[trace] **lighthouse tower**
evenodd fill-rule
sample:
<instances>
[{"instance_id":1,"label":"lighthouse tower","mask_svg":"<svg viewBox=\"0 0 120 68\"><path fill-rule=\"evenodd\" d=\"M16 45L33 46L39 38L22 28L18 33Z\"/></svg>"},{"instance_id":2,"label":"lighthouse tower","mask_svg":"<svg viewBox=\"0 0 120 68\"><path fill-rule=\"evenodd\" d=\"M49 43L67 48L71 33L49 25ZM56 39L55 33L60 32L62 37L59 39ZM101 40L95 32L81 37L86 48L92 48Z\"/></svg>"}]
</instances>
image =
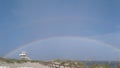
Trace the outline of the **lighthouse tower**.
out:
<instances>
[{"instance_id":1,"label":"lighthouse tower","mask_svg":"<svg viewBox=\"0 0 120 68\"><path fill-rule=\"evenodd\" d=\"M22 51L19 55L21 60L30 60L30 59L27 55L25 51Z\"/></svg>"}]
</instances>

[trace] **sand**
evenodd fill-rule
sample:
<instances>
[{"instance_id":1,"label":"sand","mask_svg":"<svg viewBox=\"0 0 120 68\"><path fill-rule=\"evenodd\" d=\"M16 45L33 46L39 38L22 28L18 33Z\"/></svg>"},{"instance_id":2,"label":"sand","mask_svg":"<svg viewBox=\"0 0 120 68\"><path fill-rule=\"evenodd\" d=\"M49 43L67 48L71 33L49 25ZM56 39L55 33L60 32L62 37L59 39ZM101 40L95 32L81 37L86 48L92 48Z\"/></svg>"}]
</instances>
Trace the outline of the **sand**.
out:
<instances>
[{"instance_id":1,"label":"sand","mask_svg":"<svg viewBox=\"0 0 120 68\"><path fill-rule=\"evenodd\" d=\"M50 68L47 66L43 65L39 63L33 63L29 62L25 63L6 63L2 62L1 64L0 62L0 68Z\"/></svg>"}]
</instances>

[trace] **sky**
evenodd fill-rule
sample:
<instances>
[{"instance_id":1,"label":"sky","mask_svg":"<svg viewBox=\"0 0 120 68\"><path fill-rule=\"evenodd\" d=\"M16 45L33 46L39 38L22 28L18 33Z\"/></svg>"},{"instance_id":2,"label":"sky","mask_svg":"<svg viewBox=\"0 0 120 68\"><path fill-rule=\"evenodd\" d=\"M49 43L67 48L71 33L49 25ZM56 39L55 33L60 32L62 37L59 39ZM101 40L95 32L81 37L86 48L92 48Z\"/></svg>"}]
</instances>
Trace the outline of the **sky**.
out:
<instances>
[{"instance_id":1,"label":"sky","mask_svg":"<svg viewBox=\"0 0 120 68\"><path fill-rule=\"evenodd\" d=\"M119 43L120 37L120 19L119 21L120 15L120 4L119 6L120 1L118 0L0 0L0 55L3 56L13 50L23 45L35 40L40 40L45 38L58 37L86 37L90 39L94 39L98 41L103 42L107 44L111 45L119 49L120 49L120 41ZM89 46L87 47L91 47L93 46Z\"/></svg>"}]
</instances>

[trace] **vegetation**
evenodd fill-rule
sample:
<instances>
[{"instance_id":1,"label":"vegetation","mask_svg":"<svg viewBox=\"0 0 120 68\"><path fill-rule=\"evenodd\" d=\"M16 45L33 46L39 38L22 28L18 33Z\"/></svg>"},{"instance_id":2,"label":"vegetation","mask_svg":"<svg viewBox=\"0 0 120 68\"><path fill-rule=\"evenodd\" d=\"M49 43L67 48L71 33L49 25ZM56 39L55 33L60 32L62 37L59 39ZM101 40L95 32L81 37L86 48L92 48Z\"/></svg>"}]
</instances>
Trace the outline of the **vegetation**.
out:
<instances>
[{"instance_id":1,"label":"vegetation","mask_svg":"<svg viewBox=\"0 0 120 68\"><path fill-rule=\"evenodd\" d=\"M57 66L57 68L60 68L62 66L65 68L67 67L72 68L85 68L85 64L82 62L78 61L66 60L52 60L54 61L50 61L52 62L51 65L52 65L51 68L54 66L54 67Z\"/></svg>"},{"instance_id":2,"label":"vegetation","mask_svg":"<svg viewBox=\"0 0 120 68\"><path fill-rule=\"evenodd\" d=\"M120 68L120 64L118 64L117 63L116 68Z\"/></svg>"},{"instance_id":3,"label":"vegetation","mask_svg":"<svg viewBox=\"0 0 120 68\"><path fill-rule=\"evenodd\" d=\"M35 60L21 60L15 59L11 59L1 58L0 56L0 62L13 63L24 63L28 62L35 63L43 63L44 64L46 62Z\"/></svg>"},{"instance_id":4,"label":"vegetation","mask_svg":"<svg viewBox=\"0 0 120 68\"><path fill-rule=\"evenodd\" d=\"M100 65L96 64L94 64L90 67L93 68L110 68L109 64L98 64Z\"/></svg>"},{"instance_id":5,"label":"vegetation","mask_svg":"<svg viewBox=\"0 0 120 68\"><path fill-rule=\"evenodd\" d=\"M58 59L50 61L46 61L32 60L23 60L13 59L9 59L1 58L0 56L0 62L11 63L24 63L28 62L35 63L40 63L41 64L50 66L50 68L60 68L62 65L62 68L68 68L66 67L73 68L87 68L85 63L79 61L67 60L62 60ZM97 64L93 63L89 68L110 68L110 65L106 63L107 64ZM116 68L120 68L120 64L118 64L117 63Z\"/></svg>"}]
</instances>

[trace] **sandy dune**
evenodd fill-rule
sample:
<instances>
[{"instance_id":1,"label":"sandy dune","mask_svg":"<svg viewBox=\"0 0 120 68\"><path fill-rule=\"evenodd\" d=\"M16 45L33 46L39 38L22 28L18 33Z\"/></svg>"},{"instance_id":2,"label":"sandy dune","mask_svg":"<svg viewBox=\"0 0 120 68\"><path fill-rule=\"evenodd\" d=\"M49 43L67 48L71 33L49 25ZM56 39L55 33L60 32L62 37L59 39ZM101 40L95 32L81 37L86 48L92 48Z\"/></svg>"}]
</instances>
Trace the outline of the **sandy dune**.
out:
<instances>
[{"instance_id":1,"label":"sandy dune","mask_svg":"<svg viewBox=\"0 0 120 68\"><path fill-rule=\"evenodd\" d=\"M0 63L0 68L50 68L47 66L43 65L39 63L29 63L31 62L23 63L11 63L7 64L9 63L2 63L4 62Z\"/></svg>"}]
</instances>

